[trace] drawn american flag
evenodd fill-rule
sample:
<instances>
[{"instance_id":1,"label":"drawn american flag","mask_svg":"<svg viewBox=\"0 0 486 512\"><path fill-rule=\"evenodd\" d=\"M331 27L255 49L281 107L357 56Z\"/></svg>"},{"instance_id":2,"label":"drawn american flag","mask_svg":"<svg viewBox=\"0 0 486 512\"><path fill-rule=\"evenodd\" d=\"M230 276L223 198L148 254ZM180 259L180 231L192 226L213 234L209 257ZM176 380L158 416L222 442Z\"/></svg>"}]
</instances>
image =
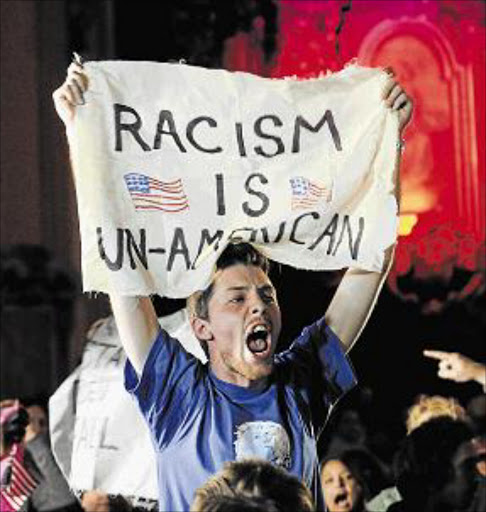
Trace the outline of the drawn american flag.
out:
<instances>
[{"instance_id":1,"label":"drawn american flag","mask_svg":"<svg viewBox=\"0 0 486 512\"><path fill-rule=\"evenodd\" d=\"M10 473L7 478L9 482L2 482L0 493L0 510L3 512L14 512L19 511L36 488L38 484L37 480L27 471L23 464L23 449L18 445L14 445L11 453L7 459L2 461L2 466L5 461L7 466L2 473L2 477L6 477L6 472Z\"/></svg>"},{"instance_id":2,"label":"drawn american flag","mask_svg":"<svg viewBox=\"0 0 486 512\"><path fill-rule=\"evenodd\" d=\"M298 209L307 209L314 206L323 199L328 203L331 199L331 190L330 188L312 181L303 177L295 177L290 178L291 194L291 207L293 210Z\"/></svg>"},{"instance_id":3,"label":"drawn american flag","mask_svg":"<svg viewBox=\"0 0 486 512\"><path fill-rule=\"evenodd\" d=\"M129 173L124 175L126 184L136 210L157 210L171 213L178 212L189 209L189 203L184 191L181 178L166 182L138 173Z\"/></svg>"}]
</instances>

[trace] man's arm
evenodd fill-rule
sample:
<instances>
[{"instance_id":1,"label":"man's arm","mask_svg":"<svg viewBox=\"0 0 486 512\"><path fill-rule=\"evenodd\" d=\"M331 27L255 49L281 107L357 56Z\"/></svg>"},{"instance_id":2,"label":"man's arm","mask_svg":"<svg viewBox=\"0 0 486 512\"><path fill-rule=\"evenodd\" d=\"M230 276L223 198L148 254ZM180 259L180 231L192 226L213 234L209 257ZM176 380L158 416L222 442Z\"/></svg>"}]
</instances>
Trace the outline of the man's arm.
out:
<instances>
[{"instance_id":1,"label":"man's arm","mask_svg":"<svg viewBox=\"0 0 486 512\"><path fill-rule=\"evenodd\" d=\"M156 314L151 299L147 297L129 297L110 294L110 299L114 315L123 347L136 372L140 375L151 347L157 335L159 328ZM72 136L75 115L77 106L85 104L84 94L89 86L89 81L81 63L73 62L69 67L65 82L52 94L57 113L65 125L68 139Z\"/></svg>"},{"instance_id":2,"label":"man's arm","mask_svg":"<svg viewBox=\"0 0 486 512\"><path fill-rule=\"evenodd\" d=\"M381 272L372 272L353 268L347 270L342 279L325 314L325 321L338 337L346 352L350 350L359 337L367 322L373 310L392 264L394 251L394 246L386 252L385 269Z\"/></svg>"},{"instance_id":3,"label":"man's arm","mask_svg":"<svg viewBox=\"0 0 486 512\"><path fill-rule=\"evenodd\" d=\"M153 304L150 297L130 297L117 295L112 293L110 299L113 312L122 344L127 356L138 375L141 375L146 360L159 330L159 325Z\"/></svg>"},{"instance_id":4,"label":"man's arm","mask_svg":"<svg viewBox=\"0 0 486 512\"><path fill-rule=\"evenodd\" d=\"M373 272L351 268L344 275L325 314L325 321L339 338L346 352L350 350L362 332L372 312L393 262L395 246L391 246L385 253L385 259L382 272ZM397 112L399 119L399 137L411 118L412 104L399 84L391 76L383 92L383 98L388 107ZM401 151L397 150L394 173L395 191L395 196L399 205L400 192L399 187L399 171L401 156Z\"/></svg>"}]
</instances>

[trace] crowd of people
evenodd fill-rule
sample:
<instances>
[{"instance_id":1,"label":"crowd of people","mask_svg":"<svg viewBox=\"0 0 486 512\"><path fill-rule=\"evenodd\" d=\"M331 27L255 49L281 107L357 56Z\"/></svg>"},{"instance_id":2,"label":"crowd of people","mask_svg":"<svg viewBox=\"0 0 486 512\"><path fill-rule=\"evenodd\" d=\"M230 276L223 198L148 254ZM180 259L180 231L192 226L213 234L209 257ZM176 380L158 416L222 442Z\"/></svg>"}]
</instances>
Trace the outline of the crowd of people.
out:
<instances>
[{"instance_id":1,"label":"crowd of people","mask_svg":"<svg viewBox=\"0 0 486 512\"><path fill-rule=\"evenodd\" d=\"M345 438L338 423L331 424L327 442L320 451L320 478L326 510L331 512L480 512L486 508L486 395L480 393L465 407L455 398L436 395L419 395L406 412L403 440L395 446L393 461L391 465L374 453L363 435ZM99 489L88 489L77 495L70 490L69 484L57 465L50 447L47 409L42 400L5 400L0 403L1 415L2 511L19 510L30 512L103 512L145 511L150 509L134 505L123 495L111 495ZM248 458L240 461L229 462L195 491L190 510L196 512L312 512L317 510L312 494L304 482L279 466L259 458ZM346 407L338 413L357 431L372 432L372 425L363 424L354 410ZM454 377L464 383L473 379L466 364ZM470 405L481 400L482 415L469 415ZM24 471L33 478L31 486ZM16 457L20 465L11 463ZM481 366L473 360L470 365Z\"/></svg>"}]
</instances>

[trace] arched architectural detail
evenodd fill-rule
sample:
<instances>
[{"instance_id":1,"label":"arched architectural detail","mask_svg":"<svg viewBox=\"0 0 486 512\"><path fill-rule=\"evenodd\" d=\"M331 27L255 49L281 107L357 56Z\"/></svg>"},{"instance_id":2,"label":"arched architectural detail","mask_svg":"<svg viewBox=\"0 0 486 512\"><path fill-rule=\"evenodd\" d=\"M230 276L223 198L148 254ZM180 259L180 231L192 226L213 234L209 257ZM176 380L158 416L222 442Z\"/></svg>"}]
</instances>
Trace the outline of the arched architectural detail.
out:
<instances>
[{"instance_id":1,"label":"arched architectural detail","mask_svg":"<svg viewBox=\"0 0 486 512\"><path fill-rule=\"evenodd\" d=\"M485 229L478 164L478 158L473 69L470 63L460 64L452 46L444 34L423 15L415 18L405 17L394 20L386 20L376 25L364 38L358 51L358 63L367 66L391 65L402 83L416 103L416 116L406 136L410 138L404 158L403 171L405 179L404 198L405 208L420 214L434 209L438 212L451 211L450 217L458 216L463 220L465 227L484 237ZM440 185L443 180L451 180L455 182L450 194L441 196ZM447 222L447 215L442 215L441 221Z\"/></svg>"}]
</instances>

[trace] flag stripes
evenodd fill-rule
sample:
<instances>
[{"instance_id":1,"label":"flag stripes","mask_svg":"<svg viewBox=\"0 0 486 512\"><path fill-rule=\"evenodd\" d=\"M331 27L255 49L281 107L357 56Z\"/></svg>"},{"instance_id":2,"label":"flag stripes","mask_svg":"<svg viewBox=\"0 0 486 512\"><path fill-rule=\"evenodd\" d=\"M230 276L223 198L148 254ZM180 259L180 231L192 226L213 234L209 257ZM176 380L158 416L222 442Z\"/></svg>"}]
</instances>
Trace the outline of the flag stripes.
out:
<instances>
[{"instance_id":1,"label":"flag stripes","mask_svg":"<svg viewBox=\"0 0 486 512\"><path fill-rule=\"evenodd\" d=\"M164 182L146 175L138 173L129 173L124 175L126 185L134 206L136 210L156 210L171 213L178 212L189 209L189 202L185 194L181 178Z\"/></svg>"},{"instance_id":2,"label":"flag stripes","mask_svg":"<svg viewBox=\"0 0 486 512\"><path fill-rule=\"evenodd\" d=\"M298 209L305 209L314 207L319 201L324 200L328 203L331 199L331 189L303 177L294 177L290 178L291 196L291 207L293 210Z\"/></svg>"},{"instance_id":3,"label":"flag stripes","mask_svg":"<svg viewBox=\"0 0 486 512\"><path fill-rule=\"evenodd\" d=\"M0 492L1 512L17 512L23 505L38 485L37 481L22 464L23 456L23 450L17 447L17 450L14 446L14 451L7 459L6 464L9 468L10 472L10 477L9 482L3 483Z\"/></svg>"}]
</instances>

